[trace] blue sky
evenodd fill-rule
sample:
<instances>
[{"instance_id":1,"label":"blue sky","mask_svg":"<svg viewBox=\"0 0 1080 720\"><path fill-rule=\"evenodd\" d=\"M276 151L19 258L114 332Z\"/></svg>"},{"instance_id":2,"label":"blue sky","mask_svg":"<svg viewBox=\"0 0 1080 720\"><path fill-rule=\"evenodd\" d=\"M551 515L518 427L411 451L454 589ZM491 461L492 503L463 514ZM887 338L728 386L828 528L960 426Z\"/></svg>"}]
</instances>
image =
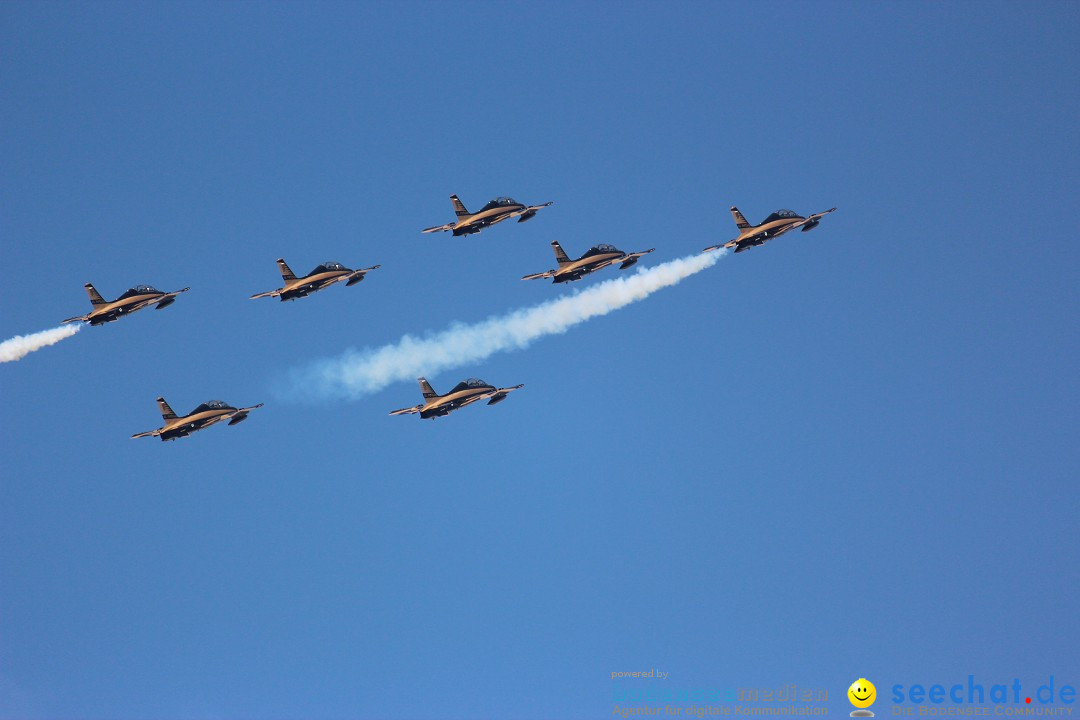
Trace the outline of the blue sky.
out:
<instances>
[{"instance_id":1,"label":"blue sky","mask_svg":"<svg viewBox=\"0 0 1080 720\"><path fill-rule=\"evenodd\" d=\"M92 329L0 369L0 718L591 718L612 713L612 671L663 668L676 686L822 686L836 692L831 714L848 711L842 692L859 676L887 686L967 679L1078 682L1077 328L1078 5L1052 3L468 4L6 4L0 11L0 242L7 280L0 284L0 339L45 329L88 309L83 282L112 298L136 283L193 288L169 308ZM516 352L429 377L439 391L468 376L525 388L497 407L473 407L434 423L385 413L420 401L416 385L402 382L361 400L290 404L274 393L281 376L314 360L538 303L573 289L518 278L550 267L552 238L576 255L597 242L655 251L643 266L686 255L733 237L732 203L754 223L781 206L805 213L838 207L818 228L739 255L644 301ZM245 423L165 444L128 436L159 426L158 394L182 413L211 398L266 406ZM451 219L451 192L472 208L499 194L554 205L527 225L506 224L464 239L418 232ZM278 285L277 256L304 273L325 259L380 268L354 289L337 287L293 304L246 298Z\"/></svg>"}]
</instances>

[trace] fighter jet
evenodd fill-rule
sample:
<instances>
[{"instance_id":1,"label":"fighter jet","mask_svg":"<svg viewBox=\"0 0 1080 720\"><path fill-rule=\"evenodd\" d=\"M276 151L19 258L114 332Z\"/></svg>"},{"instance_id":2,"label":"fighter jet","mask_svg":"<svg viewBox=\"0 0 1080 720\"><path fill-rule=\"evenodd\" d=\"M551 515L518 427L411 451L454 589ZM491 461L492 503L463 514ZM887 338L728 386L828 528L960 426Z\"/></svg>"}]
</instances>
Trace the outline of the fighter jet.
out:
<instances>
[{"instance_id":1,"label":"fighter jet","mask_svg":"<svg viewBox=\"0 0 1080 720\"><path fill-rule=\"evenodd\" d=\"M517 216L519 223L527 221L536 215L538 211L553 204L549 202L541 205L527 206L507 197L498 197L492 200L475 213L470 213L456 195L450 195L457 217L456 221L439 226L423 229L422 233L430 233L440 231L452 231L453 236L459 236L477 233L487 227Z\"/></svg>"},{"instance_id":2,"label":"fighter jet","mask_svg":"<svg viewBox=\"0 0 1080 720\"><path fill-rule=\"evenodd\" d=\"M163 427L153 430L132 435L131 438L160 437L162 441L174 440L206 428L221 421L228 420L228 425L234 425L247 419L249 412L262 407L263 402L251 407L237 408L219 400L214 400L201 404L186 416L178 417L163 397L158 397L157 402L165 423Z\"/></svg>"},{"instance_id":3,"label":"fighter jet","mask_svg":"<svg viewBox=\"0 0 1080 720\"><path fill-rule=\"evenodd\" d=\"M92 311L87 315L73 317L63 320L62 323L85 322L95 326L114 321L121 317L154 304L159 310L175 302L176 296L191 289L187 287L175 292L164 293L148 285L139 285L131 288L114 301L106 301L91 284L87 283L85 288L93 307Z\"/></svg>"},{"instance_id":4,"label":"fighter jet","mask_svg":"<svg viewBox=\"0 0 1080 720\"><path fill-rule=\"evenodd\" d=\"M483 399L488 399L488 405L494 405L505 399L510 392L522 388L523 384L505 388L497 388L479 379L471 378L457 384L451 391L444 395L437 394L425 378L421 377L418 381L425 402L417 406L391 411L390 415L420 414L421 419L426 419L446 416L451 412Z\"/></svg>"},{"instance_id":5,"label":"fighter jet","mask_svg":"<svg viewBox=\"0 0 1080 720\"><path fill-rule=\"evenodd\" d=\"M334 261L327 261L317 266L306 276L298 278L281 257L277 261L285 286L276 290L252 295L251 299L267 297L279 297L282 302L298 299L342 281L346 281L346 286L352 286L362 281L366 273L379 268L380 265L358 270L352 270Z\"/></svg>"},{"instance_id":6,"label":"fighter jet","mask_svg":"<svg viewBox=\"0 0 1080 720\"><path fill-rule=\"evenodd\" d=\"M586 275L616 263L621 263L618 269L626 269L635 264L641 256L653 252L654 249L633 253L626 253L609 244L602 244L593 247L576 260L570 260L557 240L553 241L552 246L560 268L540 273L524 276L523 280L546 278L553 278L553 284L579 280Z\"/></svg>"},{"instance_id":7,"label":"fighter jet","mask_svg":"<svg viewBox=\"0 0 1080 720\"><path fill-rule=\"evenodd\" d=\"M809 231L817 226L823 216L836 210L834 208L806 217L801 216L791 210L781 209L771 214L759 225L753 226L748 223L737 207L732 206L730 210L740 233L739 237L726 243L705 248L704 253L721 248L734 248L737 253L762 244L800 226L803 232Z\"/></svg>"}]
</instances>

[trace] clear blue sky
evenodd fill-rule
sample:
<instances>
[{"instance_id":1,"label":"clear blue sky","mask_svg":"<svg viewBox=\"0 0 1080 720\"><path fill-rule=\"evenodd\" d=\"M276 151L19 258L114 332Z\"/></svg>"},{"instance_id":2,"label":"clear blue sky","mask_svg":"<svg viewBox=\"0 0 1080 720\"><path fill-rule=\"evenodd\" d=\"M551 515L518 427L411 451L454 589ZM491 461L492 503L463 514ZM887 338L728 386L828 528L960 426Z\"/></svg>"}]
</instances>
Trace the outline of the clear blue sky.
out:
<instances>
[{"instance_id":1,"label":"clear blue sky","mask_svg":"<svg viewBox=\"0 0 1080 720\"><path fill-rule=\"evenodd\" d=\"M1075 3L381 3L7 3L0 7L0 339L51 327L88 309L83 282L113 298L134 283L193 289L162 313L146 311L0 367L0 718L586 718L611 716L614 671L662 667L679 686L818 685L836 692L831 714L846 714L845 688L865 676L885 695L890 684L978 678L1080 684L1077 316L1080 116L1080 7ZM550 267L552 238L576 255L597 242L655 251L642 265L686 255L733 237L732 203L755 222L782 206L806 213L839 206L820 226L732 258L649 299L521 351L429 378L440 391L468 376L527 387L496 407L473 407L434 423L385 413L419 401L416 384L402 382L360 401L292 405L274 397L275 378L309 361L533 304L573 289L518 278ZM267 406L238 427L212 429L171 444L128 437L159 425L158 394L182 413L211 398ZM505 224L466 239L418 232L451 219L450 193L474 207L497 195L555 204L527 225ZM355 267L382 264L364 283L286 304L246 297L278 286L277 256L304 273L327 258Z\"/></svg>"}]
</instances>

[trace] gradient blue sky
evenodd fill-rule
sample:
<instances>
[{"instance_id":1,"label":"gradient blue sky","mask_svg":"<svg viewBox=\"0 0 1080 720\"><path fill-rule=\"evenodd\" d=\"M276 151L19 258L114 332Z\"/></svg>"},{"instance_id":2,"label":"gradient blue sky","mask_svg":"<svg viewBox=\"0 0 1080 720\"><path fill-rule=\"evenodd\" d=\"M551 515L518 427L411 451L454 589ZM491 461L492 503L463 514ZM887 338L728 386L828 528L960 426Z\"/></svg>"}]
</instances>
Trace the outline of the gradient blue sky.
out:
<instances>
[{"instance_id":1,"label":"gradient blue sky","mask_svg":"<svg viewBox=\"0 0 1080 720\"><path fill-rule=\"evenodd\" d=\"M664 668L673 686L818 685L836 692L832 715L848 712L842 693L859 676L888 685L966 680L1080 683L1077 265L1080 4L1074 3L554 3L214 4L9 2L0 7L0 258L0 339L48 328L88 308L83 282L113 298L134 283L193 288L171 307L84 332L0 369L0 718L591 718L612 713L612 671ZM552 238L576 255L596 242L657 250L643 265L685 255L733 237L732 203L755 222L781 206L805 213L839 206L820 227L732 258L648 300L517 352L430 377L440 391L467 376L527 387L496 408L474 407L433 423L385 415L420 399L414 383L396 384L362 401L289 405L274 386L293 366L542 301L570 289L518 278L550 267ZM246 423L166 444L127 437L159 425L158 394L183 413L209 398L266 406ZM497 194L556 204L527 225L506 224L466 239L418 232L451 219L450 192L476 207ZM353 267L382 264L362 285L285 304L246 297L278 286L276 256L303 272L329 257Z\"/></svg>"}]
</instances>

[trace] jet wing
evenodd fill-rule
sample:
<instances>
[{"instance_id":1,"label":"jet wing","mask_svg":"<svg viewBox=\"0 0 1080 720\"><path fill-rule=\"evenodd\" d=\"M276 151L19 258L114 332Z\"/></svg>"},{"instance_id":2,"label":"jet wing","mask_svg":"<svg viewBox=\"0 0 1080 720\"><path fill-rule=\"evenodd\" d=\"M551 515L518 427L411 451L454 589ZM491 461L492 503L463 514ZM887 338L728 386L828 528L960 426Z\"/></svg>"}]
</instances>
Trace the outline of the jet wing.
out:
<instances>
[{"instance_id":1,"label":"jet wing","mask_svg":"<svg viewBox=\"0 0 1080 720\"><path fill-rule=\"evenodd\" d=\"M518 220L519 223L527 221L536 215L539 210L547 207L553 204L553 200L540 205L533 206L529 206L522 211Z\"/></svg>"},{"instance_id":2,"label":"jet wing","mask_svg":"<svg viewBox=\"0 0 1080 720\"><path fill-rule=\"evenodd\" d=\"M519 384L515 386L504 388L500 388L492 395L487 404L492 405L496 404L504 400L510 392L524 387L524 384Z\"/></svg>"},{"instance_id":3,"label":"jet wing","mask_svg":"<svg viewBox=\"0 0 1080 720\"><path fill-rule=\"evenodd\" d=\"M519 211L517 212L513 212L497 216L489 220L483 220L483 227L489 227L511 218L519 216L523 211Z\"/></svg>"},{"instance_id":4,"label":"jet wing","mask_svg":"<svg viewBox=\"0 0 1080 720\"><path fill-rule=\"evenodd\" d=\"M158 310L162 309L175 302L175 298L180 294L188 291L191 287L186 287L178 291L166 293L151 304L155 304Z\"/></svg>"},{"instance_id":5,"label":"jet wing","mask_svg":"<svg viewBox=\"0 0 1080 720\"><path fill-rule=\"evenodd\" d=\"M739 240L732 240L728 242L708 247L701 252L709 252L717 250L723 248L729 249L737 246Z\"/></svg>"},{"instance_id":6,"label":"jet wing","mask_svg":"<svg viewBox=\"0 0 1080 720\"><path fill-rule=\"evenodd\" d=\"M419 413L423 406L419 405L417 406L400 409L390 412L389 415L393 416L398 415L402 415Z\"/></svg>"},{"instance_id":7,"label":"jet wing","mask_svg":"<svg viewBox=\"0 0 1080 720\"><path fill-rule=\"evenodd\" d=\"M431 233L441 231L447 231L451 230L455 227L456 223L451 222L444 225L423 229L421 232L424 233Z\"/></svg>"},{"instance_id":8,"label":"jet wing","mask_svg":"<svg viewBox=\"0 0 1080 720\"><path fill-rule=\"evenodd\" d=\"M229 420L228 425L232 426L246 420L250 411L263 407L263 403L256 404L258 405L238 409L230 415L226 416ZM224 417L220 419L225 419Z\"/></svg>"},{"instance_id":9,"label":"jet wing","mask_svg":"<svg viewBox=\"0 0 1080 720\"><path fill-rule=\"evenodd\" d=\"M828 214L837 210L837 208L835 207L828 210L818 213L813 214L806 219L808 222L819 219L824 216Z\"/></svg>"},{"instance_id":10,"label":"jet wing","mask_svg":"<svg viewBox=\"0 0 1080 720\"><path fill-rule=\"evenodd\" d=\"M367 273L381 267L381 264L367 268L353 271L342 278L342 279L346 280L346 285L351 286L362 281Z\"/></svg>"},{"instance_id":11,"label":"jet wing","mask_svg":"<svg viewBox=\"0 0 1080 720\"><path fill-rule=\"evenodd\" d=\"M522 277L523 280L529 280L536 279L549 278L554 277L557 271L555 270L550 270L545 272L533 274Z\"/></svg>"},{"instance_id":12,"label":"jet wing","mask_svg":"<svg viewBox=\"0 0 1080 720\"><path fill-rule=\"evenodd\" d=\"M644 251L626 254L620 259L621 263L619 267L620 270L629 268L637 262L639 258L649 253L654 252L655 248Z\"/></svg>"},{"instance_id":13,"label":"jet wing","mask_svg":"<svg viewBox=\"0 0 1080 720\"><path fill-rule=\"evenodd\" d=\"M181 294L190 290L190 287L186 287L177 291L166 293L160 298L156 301L159 302L164 299L173 298Z\"/></svg>"}]
</instances>

